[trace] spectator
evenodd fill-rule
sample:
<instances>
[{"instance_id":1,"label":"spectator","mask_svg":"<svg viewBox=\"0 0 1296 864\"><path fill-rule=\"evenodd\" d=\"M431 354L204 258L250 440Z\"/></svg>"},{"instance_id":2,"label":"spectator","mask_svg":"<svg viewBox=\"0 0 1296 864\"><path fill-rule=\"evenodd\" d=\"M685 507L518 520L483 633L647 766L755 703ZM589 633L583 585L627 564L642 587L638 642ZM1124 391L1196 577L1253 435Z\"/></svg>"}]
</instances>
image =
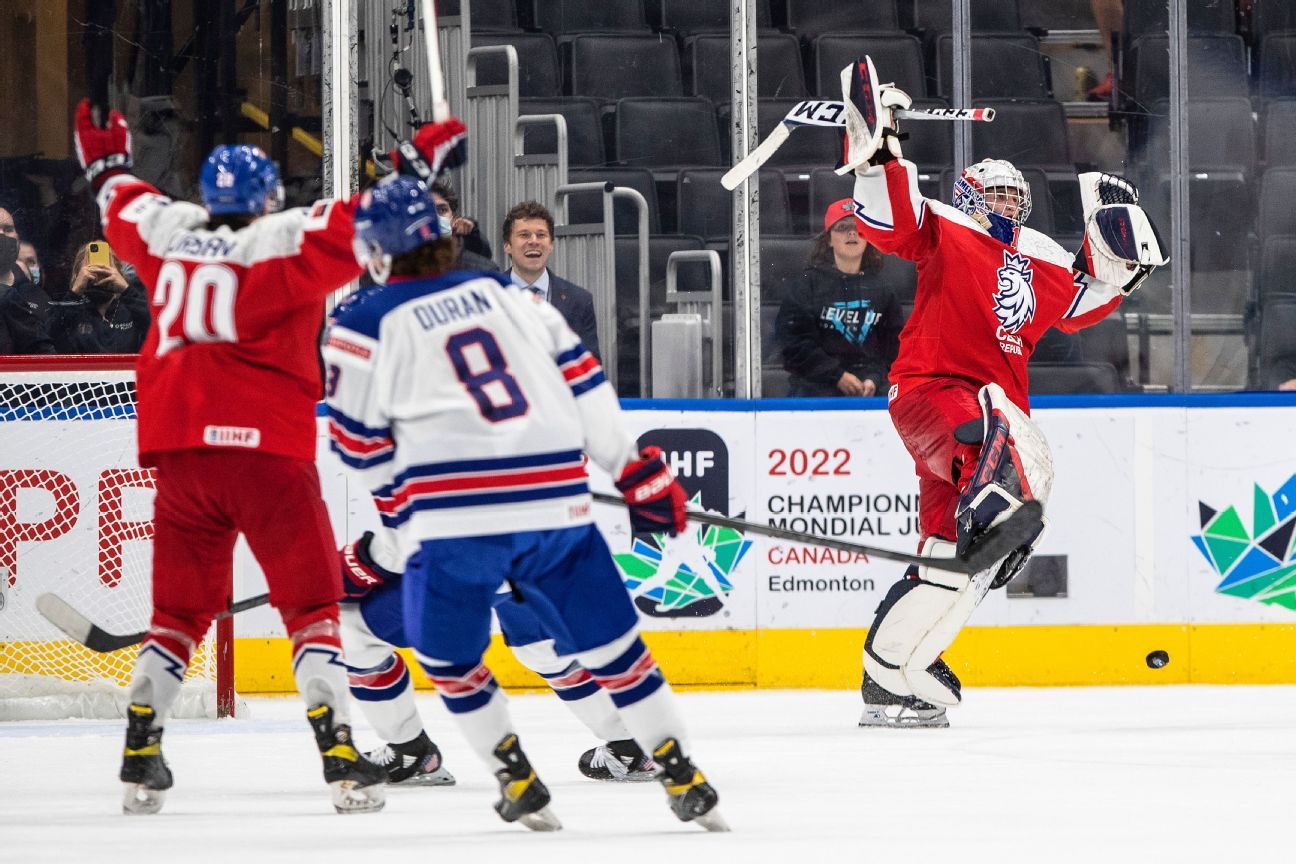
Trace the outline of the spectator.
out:
<instances>
[{"instance_id":1,"label":"spectator","mask_svg":"<svg viewBox=\"0 0 1296 864\"><path fill-rule=\"evenodd\" d=\"M848 198L831 203L824 216L824 231L816 236L809 266L799 284L788 290L776 318L776 338L781 348L784 368L790 373L789 395L799 397L822 396L871 396L885 392L887 372L898 351L898 336L902 323L901 306L890 289L873 285L870 277L881 267L881 255L858 234L852 199Z\"/></svg>"},{"instance_id":2,"label":"spectator","mask_svg":"<svg viewBox=\"0 0 1296 864\"><path fill-rule=\"evenodd\" d=\"M34 285L41 286L41 269L37 253L33 244L28 241L19 239L18 264L23 267L29 278Z\"/></svg>"},{"instance_id":3,"label":"spectator","mask_svg":"<svg viewBox=\"0 0 1296 864\"><path fill-rule=\"evenodd\" d=\"M54 300L50 331L58 352L74 354L137 353L147 335L150 319L148 300L142 285L123 274L121 262L113 255L111 266L88 264L88 244L78 251L74 259L72 283L68 291Z\"/></svg>"},{"instance_id":4,"label":"spectator","mask_svg":"<svg viewBox=\"0 0 1296 864\"><path fill-rule=\"evenodd\" d=\"M512 264L509 274L515 284L535 292L556 308L588 349L601 360L592 295L589 291L551 273L546 266L553 251L554 220L547 208L535 201L527 201L514 206L506 216L503 224L504 252L510 256Z\"/></svg>"},{"instance_id":5,"label":"spectator","mask_svg":"<svg viewBox=\"0 0 1296 864\"><path fill-rule=\"evenodd\" d=\"M449 221L449 228L459 242L460 255L456 270L479 270L498 272L499 268L492 259L492 252L489 242L483 237L475 220L459 214L459 198L452 185L443 177L433 183L431 190L439 218Z\"/></svg>"},{"instance_id":6,"label":"spectator","mask_svg":"<svg viewBox=\"0 0 1296 864\"><path fill-rule=\"evenodd\" d=\"M54 353L55 349L49 334L49 298L28 276L26 270L17 263L20 243L12 215L8 210L0 207L0 354L43 354Z\"/></svg>"}]
</instances>

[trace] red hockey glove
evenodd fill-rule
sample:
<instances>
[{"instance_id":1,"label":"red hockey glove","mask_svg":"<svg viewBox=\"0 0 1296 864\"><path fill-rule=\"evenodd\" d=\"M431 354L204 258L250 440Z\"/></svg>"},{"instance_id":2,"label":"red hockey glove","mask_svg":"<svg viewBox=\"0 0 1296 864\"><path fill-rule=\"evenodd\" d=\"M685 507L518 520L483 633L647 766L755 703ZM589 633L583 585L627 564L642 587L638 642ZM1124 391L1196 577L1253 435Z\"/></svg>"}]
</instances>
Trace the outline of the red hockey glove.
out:
<instances>
[{"instance_id":1,"label":"red hockey glove","mask_svg":"<svg viewBox=\"0 0 1296 864\"><path fill-rule=\"evenodd\" d=\"M637 533L656 533L665 531L673 536L686 530L686 493L663 461L661 448L649 447L641 451L640 458L628 464L615 484L624 496L628 506L632 530Z\"/></svg>"},{"instance_id":2,"label":"red hockey glove","mask_svg":"<svg viewBox=\"0 0 1296 864\"><path fill-rule=\"evenodd\" d=\"M78 159L95 193L108 178L115 174L127 172L132 166L130 130L122 114L114 110L109 113L106 126L101 128L93 122L89 99L83 98L76 108L74 138Z\"/></svg>"},{"instance_id":3,"label":"red hockey glove","mask_svg":"<svg viewBox=\"0 0 1296 864\"><path fill-rule=\"evenodd\" d=\"M467 135L465 126L458 118L450 117L441 122L425 124L418 129L412 141L404 140L390 155L394 167L399 173L416 177L429 185L444 171L466 163L466 149Z\"/></svg>"},{"instance_id":4,"label":"red hockey glove","mask_svg":"<svg viewBox=\"0 0 1296 864\"><path fill-rule=\"evenodd\" d=\"M399 574L387 570L375 563L371 556L369 547L373 537L373 532L366 532L358 540L344 546L339 552L343 581L345 599L356 600L364 598L374 589L387 582L399 578Z\"/></svg>"}]
</instances>

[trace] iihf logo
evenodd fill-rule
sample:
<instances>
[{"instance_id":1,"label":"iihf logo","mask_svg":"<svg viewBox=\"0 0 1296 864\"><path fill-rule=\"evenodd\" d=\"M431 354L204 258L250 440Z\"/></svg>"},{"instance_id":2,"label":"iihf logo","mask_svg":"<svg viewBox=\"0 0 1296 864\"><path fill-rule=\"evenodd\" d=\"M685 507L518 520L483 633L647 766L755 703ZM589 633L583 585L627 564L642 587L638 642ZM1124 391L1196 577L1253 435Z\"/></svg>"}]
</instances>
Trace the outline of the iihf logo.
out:
<instances>
[{"instance_id":1,"label":"iihf logo","mask_svg":"<svg viewBox=\"0 0 1296 864\"><path fill-rule=\"evenodd\" d=\"M1004 250L1004 265L997 272L997 288L994 296L995 304L994 311L1005 331L1014 334L1033 319L1036 301L1032 283L1033 275L1030 258Z\"/></svg>"}]
</instances>

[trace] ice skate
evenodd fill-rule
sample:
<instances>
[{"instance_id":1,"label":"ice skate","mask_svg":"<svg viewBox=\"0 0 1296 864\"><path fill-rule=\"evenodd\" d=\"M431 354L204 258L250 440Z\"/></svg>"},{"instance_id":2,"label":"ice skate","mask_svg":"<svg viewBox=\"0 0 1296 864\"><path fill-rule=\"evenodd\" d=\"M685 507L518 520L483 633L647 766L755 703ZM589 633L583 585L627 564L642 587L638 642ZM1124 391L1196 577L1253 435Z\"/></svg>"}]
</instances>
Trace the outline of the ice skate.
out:
<instances>
[{"instance_id":1,"label":"ice skate","mask_svg":"<svg viewBox=\"0 0 1296 864\"><path fill-rule=\"evenodd\" d=\"M343 814L380 811L386 803L382 786L387 776L385 770L369 761L353 746L350 727L345 724L334 724L332 709L325 703L308 709L307 716L314 732L323 761L324 777L330 787L335 810Z\"/></svg>"},{"instance_id":2,"label":"ice skate","mask_svg":"<svg viewBox=\"0 0 1296 864\"><path fill-rule=\"evenodd\" d=\"M387 785L418 786L450 786L456 783L454 776L444 768L441 752L424 731L418 737L408 742L384 745L366 754L367 759L385 771Z\"/></svg>"},{"instance_id":3,"label":"ice skate","mask_svg":"<svg viewBox=\"0 0 1296 864\"><path fill-rule=\"evenodd\" d=\"M657 766L633 739L606 742L583 753L578 761L578 768L585 777L596 780L622 782L643 782L657 779L659 772Z\"/></svg>"},{"instance_id":4,"label":"ice skate","mask_svg":"<svg viewBox=\"0 0 1296 864\"><path fill-rule=\"evenodd\" d=\"M119 776L124 785L122 807L125 814L154 814L160 810L165 798L165 791L173 785L172 774L161 752L160 744L163 728L154 725L156 714L150 706L131 703L128 707L128 725L122 765Z\"/></svg>"},{"instance_id":5,"label":"ice skate","mask_svg":"<svg viewBox=\"0 0 1296 864\"><path fill-rule=\"evenodd\" d=\"M933 705L914 696L903 696L892 693L879 685L865 673L861 687L864 709L858 725L864 727L929 728L949 728L946 707ZM930 674L946 682L955 693L961 692L961 683L948 665L938 658L928 669Z\"/></svg>"},{"instance_id":6,"label":"ice skate","mask_svg":"<svg viewBox=\"0 0 1296 864\"><path fill-rule=\"evenodd\" d=\"M661 771L659 778L667 793L669 805L676 816L683 822L695 821L708 831L725 832L731 830L716 808L719 795L688 757L684 755L677 740L669 737L654 750L653 757Z\"/></svg>"},{"instance_id":7,"label":"ice skate","mask_svg":"<svg viewBox=\"0 0 1296 864\"><path fill-rule=\"evenodd\" d=\"M522 750L515 734L508 734L498 745L492 754L506 766L496 771L496 777L500 785L501 797L495 805L496 810L505 822L519 821L526 827L535 831L554 831L562 829L561 823L548 807L551 798L547 787L539 780Z\"/></svg>"}]
</instances>

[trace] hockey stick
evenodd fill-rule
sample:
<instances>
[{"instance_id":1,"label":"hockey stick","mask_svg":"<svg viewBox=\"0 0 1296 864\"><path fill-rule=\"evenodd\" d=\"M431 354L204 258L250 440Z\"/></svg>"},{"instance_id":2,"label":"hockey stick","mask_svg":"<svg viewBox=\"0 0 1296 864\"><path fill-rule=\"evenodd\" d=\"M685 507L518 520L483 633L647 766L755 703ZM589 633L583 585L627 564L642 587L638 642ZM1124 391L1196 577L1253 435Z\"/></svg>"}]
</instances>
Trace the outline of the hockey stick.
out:
<instances>
[{"instance_id":1,"label":"hockey stick","mask_svg":"<svg viewBox=\"0 0 1296 864\"><path fill-rule=\"evenodd\" d=\"M44 593L36 598L36 607L44 617L74 640L97 652L107 653L136 645L142 642L146 635L146 631L127 634L114 634L95 624L56 594ZM227 609L217 614L213 620L218 621L265 604L269 598L269 594L261 594L235 602Z\"/></svg>"},{"instance_id":2,"label":"hockey stick","mask_svg":"<svg viewBox=\"0 0 1296 864\"><path fill-rule=\"evenodd\" d=\"M795 129L807 126L836 127L845 128L845 104L839 101L811 100L797 103L767 137L743 159L722 176L721 185L728 190L732 191L771 158ZM907 120L993 122L995 115L994 108L934 108L911 110L897 110L892 113L895 118Z\"/></svg>"},{"instance_id":3,"label":"hockey stick","mask_svg":"<svg viewBox=\"0 0 1296 864\"><path fill-rule=\"evenodd\" d=\"M992 529L973 545L966 556L947 559L928 557L811 535L714 514L689 510L686 517L691 521L732 529L751 534L840 550L893 561L966 574L975 574L988 568L1020 546L1030 541L1039 530L1042 514L1042 505L1034 500L1026 502L1005 521ZM594 492L592 496L597 503L626 507L625 501L618 496Z\"/></svg>"},{"instance_id":4,"label":"hockey stick","mask_svg":"<svg viewBox=\"0 0 1296 864\"><path fill-rule=\"evenodd\" d=\"M424 38L428 64L432 99L432 118L434 122L443 122L449 115L449 108L446 95L444 78L440 60L439 34L435 4L434 0L421 0L424 25Z\"/></svg>"}]
</instances>

